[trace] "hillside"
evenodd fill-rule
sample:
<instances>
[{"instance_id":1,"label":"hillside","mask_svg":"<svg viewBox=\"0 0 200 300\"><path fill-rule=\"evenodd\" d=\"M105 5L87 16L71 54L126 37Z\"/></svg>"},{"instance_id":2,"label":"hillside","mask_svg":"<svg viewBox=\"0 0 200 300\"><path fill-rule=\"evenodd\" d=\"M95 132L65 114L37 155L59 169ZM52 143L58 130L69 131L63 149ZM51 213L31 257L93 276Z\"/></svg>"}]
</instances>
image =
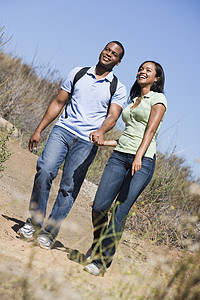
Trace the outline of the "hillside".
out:
<instances>
[{"instance_id":1,"label":"hillside","mask_svg":"<svg viewBox=\"0 0 200 300\"><path fill-rule=\"evenodd\" d=\"M15 128L13 133L17 138L12 137L8 144L13 155L3 164L6 168L2 174L2 162L7 159L7 143L3 139L6 134L0 130L0 271L0 299L24 299L28 300L57 299L150 299L199 300L200 279L198 262L200 258L199 248L200 234L200 203L199 182L192 183L190 179L190 168L184 165L184 161L173 154L169 157L164 154L157 153L157 160L155 173L151 182L134 205L126 224L126 229L124 233L112 265L104 277L94 277L83 271L84 255L92 242L91 207L97 186L107 160L112 150L105 147L99 147L98 153L87 174L85 181L74 206L68 217L64 222L54 248L50 251L43 250L35 246L33 242L29 242L19 239L16 233L28 216L28 207L35 171L37 156L27 151L27 141L30 135L34 130L51 100L60 88L60 83L49 74L44 78L37 75L33 67L24 64L16 57L12 57L0 51L0 82L1 86L0 95L0 128L6 126L10 130L13 124L19 129L20 135ZM49 211L56 196L62 170L53 184L48 209ZM52 123L43 133L39 153L53 125ZM108 139L117 138L121 132L111 131Z\"/></svg>"},{"instance_id":2,"label":"hillside","mask_svg":"<svg viewBox=\"0 0 200 300\"><path fill-rule=\"evenodd\" d=\"M90 182L85 181L77 200L69 216L64 222L59 236L53 249L49 251L40 249L32 243L19 239L16 232L28 216L28 205L34 176L37 157L21 147L13 137L9 144L12 154L11 158L6 163L6 168L0 182L0 251L1 255L0 262L0 299L80 299L151 299L151 291L152 287L160 286L174 270L174 266L176 261L188 254L187 252L174 249L170 249L166 246L156 246L145 240L138 240L130 232L125 231L112 266L103 277L95 277L83 271L82 265L69 259L69 252L73 250L79 251L83 255L91 244L92 237L91 214L91 204L97 187ZM58 184L61 174L59 174L53 185L49 206L52 206L58 188Z\"/></svg>"}]
</instances>

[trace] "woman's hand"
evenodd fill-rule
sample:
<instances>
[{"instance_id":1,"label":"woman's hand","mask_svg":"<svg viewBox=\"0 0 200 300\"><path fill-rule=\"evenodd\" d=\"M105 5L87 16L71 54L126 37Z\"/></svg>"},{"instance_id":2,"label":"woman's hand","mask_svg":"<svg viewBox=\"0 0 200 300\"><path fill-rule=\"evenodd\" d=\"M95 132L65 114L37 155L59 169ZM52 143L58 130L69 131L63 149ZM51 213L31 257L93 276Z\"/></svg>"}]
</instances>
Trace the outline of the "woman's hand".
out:
<instances>
[{"instance_id":1,"label":"woman's hand","mask_svg":"<svg viewBox=\"0 0 200 300\"><path fill-rule=\"evenodd\" d=\"M132 176L138 171L141 169L142 163L142 158L136 155L134 160L132 164L132 168L131 172Z\"/></svg>"}]
</instances>

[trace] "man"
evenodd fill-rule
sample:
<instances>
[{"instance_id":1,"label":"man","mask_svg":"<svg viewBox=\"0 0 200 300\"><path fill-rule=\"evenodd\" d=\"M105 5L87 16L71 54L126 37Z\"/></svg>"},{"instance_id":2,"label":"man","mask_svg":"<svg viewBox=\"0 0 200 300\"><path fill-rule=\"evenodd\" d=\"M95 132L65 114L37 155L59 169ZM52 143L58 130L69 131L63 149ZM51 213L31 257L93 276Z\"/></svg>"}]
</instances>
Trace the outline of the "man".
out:
<instances>
[{"instance_id":1,"label":"man","mask_svg":"<svg viewBox=\"0 0 200 300\"><path fill-rule=\"evenodd\" d=\"M58 234L62 220L67 216L77 196L85 177L86 173L96 154L97 150L97 146L102 144L104 140L104 134L114 126L121 112L126 100L126 88L118 79L116 89L112 98L110 91L114 76L112 70L115 66L119 65L124 54L124 49L121 43L117 41L112 41L107 44L100 54L97 65L89 68L85 74L73 85L74 78L81 68L76 68L72 70L64 81L58 94L50 104L37 128L29 141L29 150L32 151L37 148L41 133L59 114L70 98L70 103L57 122L52 131L46 144L43 152L39 158L37 164L37 169L29 208L31 216L26 222L24 226L18 230L18 234L24 238L30 238L35 237L39 246L45 249L51 249L55 239ZM46 214L46 208L51 187L52 181L58 174L59 166L64 162L62 177L57 197L50 215L44 227L43 224L44 218Z\"/></svg>"}]
</instances>

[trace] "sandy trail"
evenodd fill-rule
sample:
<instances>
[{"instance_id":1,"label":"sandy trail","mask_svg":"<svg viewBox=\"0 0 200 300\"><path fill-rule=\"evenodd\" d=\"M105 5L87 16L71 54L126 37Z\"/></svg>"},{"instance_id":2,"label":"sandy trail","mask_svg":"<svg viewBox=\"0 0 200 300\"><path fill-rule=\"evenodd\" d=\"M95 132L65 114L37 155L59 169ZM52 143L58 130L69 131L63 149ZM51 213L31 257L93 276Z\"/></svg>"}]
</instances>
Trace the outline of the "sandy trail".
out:
<instances>
[{"instance_id":1,"label":"sandy trail","mask_svg":"<svg viewBox=\"0 0 200 300\"><path fill-rule=\"evenodd\" d=\"M137 240L131 232L125 232L121 241L113 263L111 267L103 277L95 277L83 271L83 264L70 260L68 255L71 250L78 251L84 256L91 243L92 239L91 206L96 190L96 186L88 181L85 181L74 206L69 215L63 223L57 240L53 249L49 251L41 249L33 244L35 242L28 242L19 238L16 233L18 229L29 216L28 208L31 191L35 173L35 169L37 157L21 147L15 139L11 139L9 143L12 154L10 158L5 164L6 168L0 181L0 251L1 255L0 262L0 299L86 299L116 299L120 298L120 293L125 292L123 286L136 284L137 280L140 287L138 291L135 291L135 295L147 288L145 278L150 278L153 272L155 266L161 259L167 266L169 261L175 261L182 256L182 251L172 250L164 246L156 246L146 241ZM48 208L47 215L52 206L57 193L61 172L53 183ZM30 296L26 298L26 294Z\"/></svg>"}]
</instances>

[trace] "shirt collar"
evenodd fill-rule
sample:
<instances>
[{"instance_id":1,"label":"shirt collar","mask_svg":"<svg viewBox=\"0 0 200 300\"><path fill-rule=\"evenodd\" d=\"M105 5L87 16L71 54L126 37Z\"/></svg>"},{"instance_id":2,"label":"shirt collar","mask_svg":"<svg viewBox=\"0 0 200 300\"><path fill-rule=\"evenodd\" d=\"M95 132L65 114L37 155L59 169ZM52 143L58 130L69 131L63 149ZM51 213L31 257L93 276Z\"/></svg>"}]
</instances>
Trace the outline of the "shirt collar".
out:
<instances>
[{"instance_id":1,"label":"shirt collar","mask_svg":"<svg viewBox=\"0 0 200 300\"><path fill-rule=\"evenodd\" d=\"M109 72L109 73L106 77L102 78L102 80L106 80L105 79L109 81L110 82L112 82L113 78L114 74L113 76L113 71ZM89 69L88 69L87 73L92 75L96 77L95 72L95 67L97 66L93 66Z\"/></svg>"},{"instance_id":2,"label":"shirt collar","mask_svg":"<svg viewBox=\"0 0 200 300\"><path fill-rule=\"evenodd\" d=\"M150 98L154 93L154 91L150 91L150 92L143 96L143 98Z\"/></svg>"},{"instance_id":3,"label":"shirt collar","mask_svg":"<svg viewBox=\"0 0 200 300\"><path fill-rule=\"evenodd\" d=\"M142 98L147 98L147 99L151 97L155 92L154 91L150 91L150 92L143 96ZM134 104L135 100L139 97L137 95L132 101Z\"/></svg>"}]
</instances>

